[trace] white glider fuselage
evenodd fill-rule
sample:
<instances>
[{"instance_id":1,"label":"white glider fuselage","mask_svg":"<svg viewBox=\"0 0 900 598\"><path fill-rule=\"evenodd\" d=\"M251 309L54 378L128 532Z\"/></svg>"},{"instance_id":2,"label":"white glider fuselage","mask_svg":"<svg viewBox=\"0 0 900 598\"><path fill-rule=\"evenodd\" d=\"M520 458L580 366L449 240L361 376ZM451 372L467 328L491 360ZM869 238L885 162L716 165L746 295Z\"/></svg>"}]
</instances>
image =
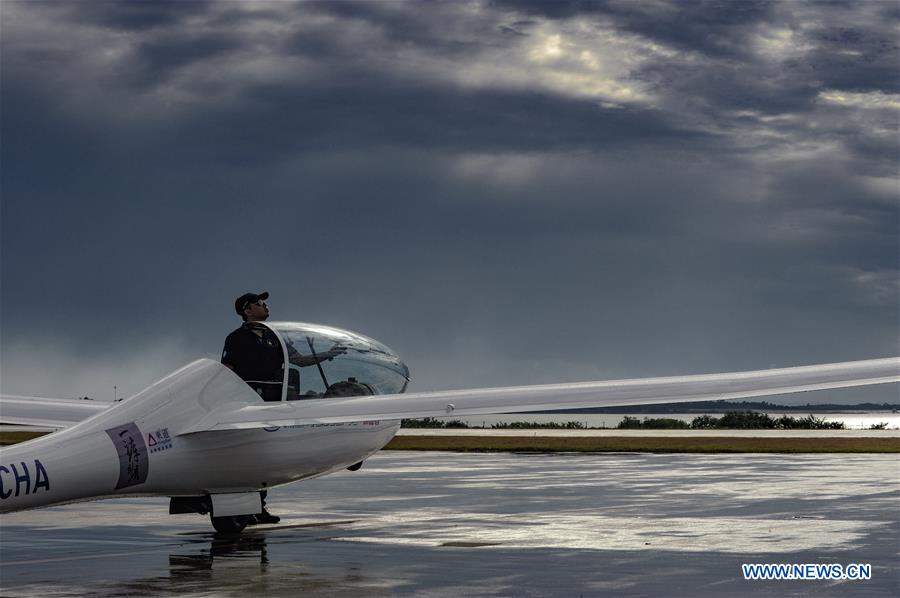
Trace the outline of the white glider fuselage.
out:
<instances>
[{"instance_id":1,"label":"white glider fuselage","mask_svg":"<svg viewBox=\"0 0 900 598\"><path fill-rule=\"evenodd\" d=\"M189 496L249 492L330 473L357 464L387 444L399 429L399 421L373 421L231 430L212 433L183 433L186 424L216 411L243 404L260 402L251 389L231 371L212 360L201 360L188 365L135 396L65 430L0 450L0 513L69 502L119 496Z\"/></svg>"}]
</instances>

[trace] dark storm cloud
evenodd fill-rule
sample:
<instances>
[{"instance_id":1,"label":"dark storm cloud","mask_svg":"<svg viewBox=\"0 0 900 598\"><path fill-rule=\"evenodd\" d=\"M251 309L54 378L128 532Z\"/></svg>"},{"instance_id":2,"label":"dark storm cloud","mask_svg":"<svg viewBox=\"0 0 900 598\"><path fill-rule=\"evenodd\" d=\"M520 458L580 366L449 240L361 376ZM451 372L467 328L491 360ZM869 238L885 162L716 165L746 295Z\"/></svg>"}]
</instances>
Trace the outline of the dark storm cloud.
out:
<instances>
[{"instance_id":1,"label":"dark storm cloud","mask_svg":"<svg viewBox=\"0 0 900 598\"><path fill-rule=\"evenodd\" d=\"M750 110L771 114L808 110L818 97L819 87L810 81L794 79L790 73L770 72L768 68L761 68L746 64L739 66L723 65L713 68L700 69L686 65L662 64L647 69L640 74L668 96L693 97L698 109L704 110L704 117L710 122L730 122L731 117L723 112Z\"/></svg>"},{"instance_id":2,"label":"dark storm cloud","mask_svg":"<svg viewBox=\"0 0 900 598\"><path fill-rule=\"evenodd\" d=\"M900 82L897 77L898 51L897 25L900 19L894 4L894 10L881 12L882 19L865 24L832 22L812 31L810 37L816 44L816 49L805 66L811 79L818 80L824 87L854 91L880 90L895 93L900 89ZM891 5L895 3L872 3L875 7Z\"/></svg>"},{"instance_id":3,"label":"dark storm cloud","mask_svg":"<svg viewBox=\"0 0 900 598\"><path fill-rule=\"evenodd\" d=\"M448 87L411 85L401 80L389 80L360 73L344 73L344 80L331 81L325 90L304 85L272 84L246 87L238 98L206 106L186 118L174 117L169 122L139 121L112 128L95 129L61 119L56 106L61 99L14 88L7 91L8 114L15 113L16 118L5 123L4 135L17 146L17 154L6 157L20 176L12 184L25 181L29 175L45 177L47 168L69 170L74 164L67 158L78 152L81 159L73 174L78 177L97 176L111 161L140 162L143 168L179 160L238 165L259 164L287 156L342 149L425 148L429 151L531 152L535 151L624 149L633 144L650 142L682 151L699 151L713 143L716 136L672 125L661 111L637 107L614 109L545 93L517 93L509 91L462 91ZM167 59L155 54L151 48L143 47L135 63L158 65ZM365 96L358 93L359 85L367 89Z\"/></svg>"},{"instance_id":4,"label":"dark storm cloud","mask_svg":"<svg viewBox=\"0 0 900 598\"><path fill-rule=\"evenodd\" d=\"M350 21L362 22L369 26L380 30L392 43L407 47L420 47L459 59L463 59L477 51L478 47L490 42L477 39L477 35L488 35L492 33L492 26L489 20L476 24L476 29L467 29L465 37L455 35L454 28L427 11L399 11L388 3L376 2L329 2L312 2L303 6L303 10L332 16L345 22ZM292 37L287 49L307 51L311 49L319 50L322 46L310 48L306 44L307 34L300 34ZM454 8L453 2L435 2L429 7L436 12ZM332 47L331 51L344 52L353 52L354 48L341 49Z\"/></svg>"},{"instance_id":5,"label":"dark storm cloud","mask_svg":"<svg viewBox=\"0 0 900 598\"><path fill-rule=\"evenodd\" d=\"M253 144L245 149L259 156L261 151L282 156L284 151L300 152L347 147L376 149L384 146L425 147L434 150L528 151L578 148L593 149L651 140L661 143L677 141L686 145L708 135L676 129L655 111L636 109L613 110L586 103L548 95L501 92L460 92L448 89L414 89L381 80L372 82L364 99L351 86L323 92L274 86L247 89L245 98L250 106L236 109L241 116L235 128L223 130L216 123L234 113L209 114L199 127L208 127L216 142L236 146L239 141ZM287 136L281 140L286 146L272 146L273 132L296 131L296 137ZM386 136L384 122L397 122Z\"/></svg>"},{"instance_id":6,"label":"dark storm cloud","mask_svg":"<svg viewBox=\"0 0 900 598\"><path fill-rule=\"evenodd\" d=\"M45 394L98 394L129 370L129 392L193 358L217 353L223 336L237 321L229 304L241 291L270 290L275 316L344 325L383 340L408 357L417 389L710 371L896 354L898 249L896 52L889 49L897 15L871 4L723 3L435 3L263 3L16 4L4 9L2 91L2 329L4 390L28 392L31 378L45 381ZM57 378L29 365L49 360L61 363Z\"/></svg>"},{"instance_id":7,"label":"dark storm cloud","mask_svg":"<svg viewBox=\"0 0 900 598\"><path fill-rule=\"evenodd\" d=\"M76 8L67 3L48 3L52 9L65 11L67 18L76 23L87 23L112 29L139 32L177 25L192 15L201 14L209 9L211 3L206 0L193 0L186 2L175 0L156 0L145 2L132 2L121 0L98 0Z\"/></svg>"},{"instance_id":8,"label":"dark storm cloud","mask_svg":"<svg viewBox=\"0 0 900 598\"><path fill-rule=\"evenodd\" d=\"M435 150L476 148L485 151L528 151L561 148L599 148L639 141L676 142L685 146L710 135L678 127L658 110L639 107L609 108L591 102L539 91L461 90L451 82L424 83L390 73L370 72L356 64L342 64L349 55L358 56L354 48L334 46L332 31L327 30L294 36L277 48L291 53L299 50L321 59L331 58L344 66L314 84L284 80L262 84L247 83L232 97L203 97L189 113L158 123L152 117L127 123L125 127L98 131L98 135L114 136L118 148L128 133L137 133L141 141L149 138L166 152L196 152L199 147L204 155L237 151L239 160L264 161L266 157L343 147L392 146L428 147ZM137 84L137 94L170 78L177 69L233 52L242 44L235 32L207 32L200 34L183 29L155 34L131 47L117 83L119 87ZM49 95L30 87L32 73L7 74L10 99L19 118L7 123L7 135L20 135L23 144L36 134L76 139L70 132L58 131L59 121L42 130L40 120L28 114L55 114L66 97ZM374 3L371 7L337 4L315 5L340 15L364 16L381 14ZM409 37L395 35L411 18L392 17L391 42L405 44ZM107 11L101 11L96 21L108 25ZM55 68L66 68L60 61Z\"/></svg>"},{"instance_id":9,"label":"dark storm cloud","mask_svg":"<svg viewBox=\"0 0 900 598\"><path fill-rule=\"evenodd\" d=\"M183 36L176 36L170 39L166 36L161 36L148 43L141 45L137 50L140 77L149 84L153 84L179 68L193 63L199 60L207 59L224 54L240 45L238 41L226 34L206 34L187 37Z\"/></svg>"}]
</instances>

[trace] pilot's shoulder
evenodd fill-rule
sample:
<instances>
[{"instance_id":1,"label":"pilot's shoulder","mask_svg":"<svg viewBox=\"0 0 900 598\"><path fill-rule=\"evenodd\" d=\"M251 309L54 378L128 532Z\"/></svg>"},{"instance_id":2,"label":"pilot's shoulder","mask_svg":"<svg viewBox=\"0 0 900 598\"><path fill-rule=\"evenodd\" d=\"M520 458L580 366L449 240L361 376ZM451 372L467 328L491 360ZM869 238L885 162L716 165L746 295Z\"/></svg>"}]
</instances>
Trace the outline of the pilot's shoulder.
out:
<instances>
[{"instance_id":1,"label":"pilot's shoulder","mask_svg":"<svg viewBox=\"0 0 900 598\"><path fill-rule=\"evenodd\" d=\"M226 344L230 342L240 338L246 335L247 329L241 326L231 332L227 335L225 340Z\"/></svg>"}]
</instances>

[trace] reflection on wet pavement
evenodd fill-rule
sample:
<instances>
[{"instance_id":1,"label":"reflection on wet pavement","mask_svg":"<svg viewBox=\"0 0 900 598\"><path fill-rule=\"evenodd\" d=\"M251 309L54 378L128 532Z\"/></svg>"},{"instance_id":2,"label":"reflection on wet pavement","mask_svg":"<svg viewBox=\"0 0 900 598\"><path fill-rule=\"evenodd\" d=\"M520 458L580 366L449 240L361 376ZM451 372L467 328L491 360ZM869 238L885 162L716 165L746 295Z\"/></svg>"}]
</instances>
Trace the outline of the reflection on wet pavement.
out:
<instances>
[{"instance_id":1,"label":"reflection on wet pavement","mask_svg":"<svg viewBox=\"0 0 900 598\"><path fill-rule=\"evenodd\" d=\"M0 520L0 594L17 596L220 595L397 595L592 595L601 594L784 595L896 595L900 581L900 472L897 455L539 455L380 452L361 469L275 489L268 496L272 511L283 516L282 525L251 528L236 538L214 534L203 516L168 516L166 499L123 499L5 515ZM742 562L872 563L874 577L868 581L744 581L739 567Z\"/></svg>"}]
</instances>

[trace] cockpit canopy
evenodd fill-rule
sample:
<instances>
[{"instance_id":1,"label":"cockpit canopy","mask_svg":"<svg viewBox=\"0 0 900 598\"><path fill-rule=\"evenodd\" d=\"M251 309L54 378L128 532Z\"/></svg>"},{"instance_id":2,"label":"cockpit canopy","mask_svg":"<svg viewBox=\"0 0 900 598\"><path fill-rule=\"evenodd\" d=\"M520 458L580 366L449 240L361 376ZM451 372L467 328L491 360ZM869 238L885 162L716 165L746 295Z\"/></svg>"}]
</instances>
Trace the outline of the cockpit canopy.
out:
<instances>
[{"instance_id":1,"label":"cockpit canopy","mask_svg":"<svg viewBox=\"0 0 900 598\"><path fill-rule=\"evenodd\" d=\"M281 400L290 400L403 393L409 380L409 371L406 365L386 346L372 339L356 333L326 326L292 322L257 322L276 335L282 347L282 361L281 380L275 382L281 386ZM263 396L270 400L276 398Z\"/></svg>"}]
</instances>

